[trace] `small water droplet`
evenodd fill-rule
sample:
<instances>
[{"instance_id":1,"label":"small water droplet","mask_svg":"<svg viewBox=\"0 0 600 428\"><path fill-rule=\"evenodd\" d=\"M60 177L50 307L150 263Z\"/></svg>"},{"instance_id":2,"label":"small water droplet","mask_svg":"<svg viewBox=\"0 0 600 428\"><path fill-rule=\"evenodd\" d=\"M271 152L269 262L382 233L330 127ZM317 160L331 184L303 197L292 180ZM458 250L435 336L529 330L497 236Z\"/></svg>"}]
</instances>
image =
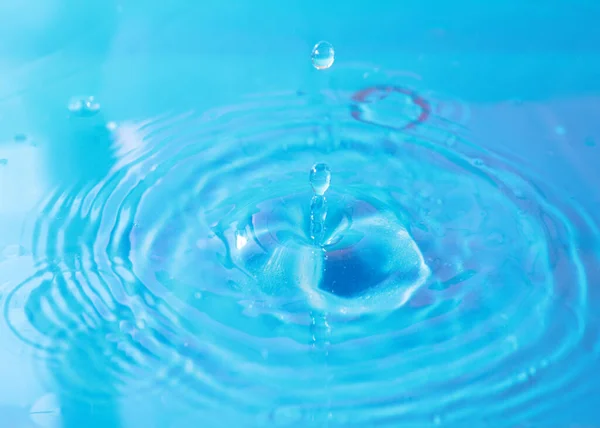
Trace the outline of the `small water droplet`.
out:
<instances>
[{"instance_id":1,"label":"small water droplet","mask_svg":"<svg viewBox=\"0 0 600 428\"><path fill-rule=\"evenodd\" d=\"M196 292L195 294L194 292L194 298L196 299L200 299L202 296L200 292Z\"/></svg>"},{"instance_id":2,"label":"small water droplet","mask_svg":"<svg viewBox=\"0 0 600 428\"><path fill-rule=\"evenodd\" d=\"M484 161L481 159L476 158L478 159L473 159L472 162L473 165L479 167L484 166Z\"/></svg>"},{"instance_id":3,"label":"small water droplet","mask_svg":"<svg viewBox=\"0 0 600 428\"><path fill-rule=\"evenodd\" d=\"M327 69L332 66L334 62L334 58L335 54L333 47L329 42L323 41L319 41L313 48L311 56L312 63L315 68L319 70Z\"/></svg>"},{"instance_id":4,"label":"small water droplet","mask_svg":"<svg viewBox=\"0 0 600 428\"><path fill-rule=\"evenodd\" d=\"M450 135L446 140L446 145L449 147L453 147L455 144L456 146L457 139L455 135Z\"/></svg>"},{"instance_id":5,"label":"small water droplet","mask_svg":"<svg viewBox=\"0 0 600 428\"><path fill-rule=\"evenodd\" d=\"M311 168L309 177L311 186L312 186L313 190L316 195L324 195L328 189L330 185L331 176L331 172L328 166L324 163L317 163Z\"/></svg>"},{"instance_id":6,"label":"small water droplet","mask_svg":"<svg viewBox=\"0 0 600 428\"><path fill-rule=\"evenodd\" d=\"M70 112L77 116L83 117L87 117L92 116L98 113L100 109L100 104L96 102L93 96L87 97L78 97L71 99L68 105L68 108Z\"/></svg>"}]
</instances>

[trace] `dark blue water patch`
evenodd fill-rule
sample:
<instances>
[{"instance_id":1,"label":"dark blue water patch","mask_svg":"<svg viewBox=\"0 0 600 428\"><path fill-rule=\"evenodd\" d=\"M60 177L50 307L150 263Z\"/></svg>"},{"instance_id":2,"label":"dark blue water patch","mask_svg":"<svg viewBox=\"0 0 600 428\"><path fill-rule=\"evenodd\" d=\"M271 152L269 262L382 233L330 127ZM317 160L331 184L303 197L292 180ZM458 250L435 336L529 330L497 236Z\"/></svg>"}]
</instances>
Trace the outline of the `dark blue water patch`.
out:
<instances>
[{"instance_id":1,"label":"dark blue water patch","mask_svg":"<svg viewBox=\"0 0 600 428\"><path fill-rule=\"evenodd\" d=\"M406 230L400 226L387 214L374 212L367 217L355 219L345 232L341 232L338 241L325 247L322 277L318 287L339 297L350 298L385 292L394 287L406 287L419 282L425 273L421 255L418 247Z\"/></svg>"}]
</instances>

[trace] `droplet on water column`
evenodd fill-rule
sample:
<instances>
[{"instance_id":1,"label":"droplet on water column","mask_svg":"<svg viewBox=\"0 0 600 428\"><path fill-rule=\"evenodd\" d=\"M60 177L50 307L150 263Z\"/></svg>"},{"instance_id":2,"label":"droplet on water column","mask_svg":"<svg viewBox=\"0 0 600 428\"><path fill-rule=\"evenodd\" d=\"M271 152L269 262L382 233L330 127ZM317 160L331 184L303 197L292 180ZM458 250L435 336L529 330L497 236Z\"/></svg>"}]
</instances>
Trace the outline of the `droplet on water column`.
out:
<instances>
[{"instance_id":1,"label":"droplet on water column","mask_svg":"<svg viewBox=\"0 0 600 428\"><path fill-rule=\"evenodd\" d=\"M328 189L330 184L331 176L331 172L328 166L324 163L317 163L311 168L309 177L312 188L315 194L319 195L323 195Z\"/></svg>"}]
</instances>

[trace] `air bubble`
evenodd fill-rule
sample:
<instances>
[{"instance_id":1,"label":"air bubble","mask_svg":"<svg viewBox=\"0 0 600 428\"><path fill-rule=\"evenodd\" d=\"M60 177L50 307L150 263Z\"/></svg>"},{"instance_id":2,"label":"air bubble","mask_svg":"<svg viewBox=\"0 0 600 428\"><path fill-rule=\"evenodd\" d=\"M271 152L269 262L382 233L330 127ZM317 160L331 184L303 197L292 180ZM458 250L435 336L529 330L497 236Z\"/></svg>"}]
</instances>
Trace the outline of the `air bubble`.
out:
<instances>
[{"instance_id":1,"label":"air bubble","mask_svg":"<svg viewBox=\"0 0 600 428\"><path fill-rule=\"evenodd\" d=\"M333 47L330 43L325 41L321 41L314 46L311 57L313 66L319 70L327 69L331 67L334 62L334 58L335 54Z\"/></svg>"}]
</instances>

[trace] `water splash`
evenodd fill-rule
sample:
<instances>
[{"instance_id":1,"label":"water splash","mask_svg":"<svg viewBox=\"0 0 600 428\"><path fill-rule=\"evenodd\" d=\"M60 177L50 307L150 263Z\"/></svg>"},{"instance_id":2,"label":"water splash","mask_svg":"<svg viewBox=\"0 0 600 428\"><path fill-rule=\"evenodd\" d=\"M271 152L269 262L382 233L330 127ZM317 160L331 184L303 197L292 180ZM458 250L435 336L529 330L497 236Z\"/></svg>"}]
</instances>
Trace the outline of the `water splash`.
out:
<instances>
[{"instance_id":1,"label":"water splash","mask_svg":"<svg viewBox=\"0 0 600 428\"><path fill-rule=\"evenodd\" d=\"M445 112L465 112L428 96L426 114L418 120L390 127L392 105L386 105L386 114L376 114L377 100L369 99L369 119L363 121L366 101L359 97L346 97L353 108L338 120L339 144L334 152L306 143L315 133L312 106L292 93L267 97L261 107L255 103L217 111L212 115L187 115L149 120L132 127L138 149L125 152L98 183L49 193L30 228L35 266L28 279L18 284L3 281L4 315L14 334L33 347L51 368L61 367L58 383L64 391L92 402L142 391L170 391L181 399L179 404L212 416L225 407L241 420L274 413L273 408L286 409L294 424L310 426L311 415L333 412L332 426L426 426L434 422L458 426L486 421L511 426L549 416L551 408L593 395L595 386L584 380L597 368L598 342L597 318L599 295L593 286L600 260L598 221L542 178L495 153L476 147L463 134L452 138L455 127ZM335 170L335 185L322 191L328 202L318 252L311 237L309 200L317 193L306 185L306 167L319 160ZM84 371L70 363L83 359L91 362ZM327 378L314 360L326 361Z\"/></svg>"}]
</instances>

